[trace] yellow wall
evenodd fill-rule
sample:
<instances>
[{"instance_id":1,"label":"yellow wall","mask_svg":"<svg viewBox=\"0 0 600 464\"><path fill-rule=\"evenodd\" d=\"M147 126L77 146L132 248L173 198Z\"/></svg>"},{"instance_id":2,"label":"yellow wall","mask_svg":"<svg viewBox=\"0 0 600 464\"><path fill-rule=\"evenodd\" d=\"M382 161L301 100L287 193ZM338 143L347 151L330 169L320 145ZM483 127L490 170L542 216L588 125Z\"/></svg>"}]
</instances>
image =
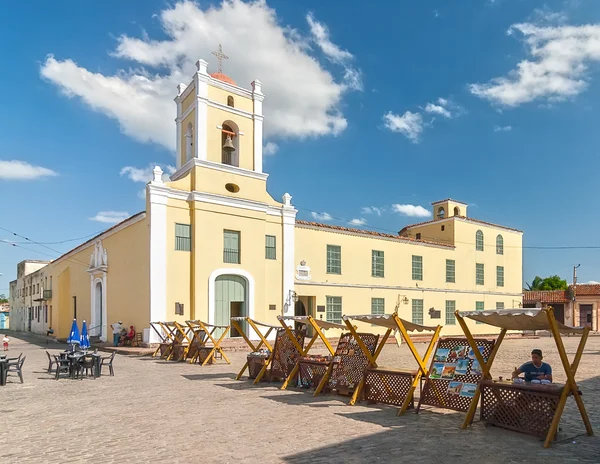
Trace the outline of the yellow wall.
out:
<instances>
[{"instance_id":1,"label":"yellow wall","mask_svg":"<svg viewBox=\"0 0 600 464\"><path fill-rule=\"evenodd\" d=\"M227 105L227 97L231 95L234 99L234 108L251 113L253 112L253 101L251 98L245 97L231 93L227 91L210 85L208 85L208 100L219 103L223 105Z\"/></svg>"},{"instance_id":2,"label":"yellow wall","mask_svg":"<svg viewBox=\"0 0 600 464\"><path fill-rule=\"evenodd\" d=\"M401 236L406 236L416 238L417 234L421 234L420 240L437 241L453 245L455 236L454 220L446 220L437 222L425 224L417 227L411 228L403 232ZM444 230L441 230L443 226Z\"/></svg>"},{"instance_id":3,"label":"yellow wall","mask_svg":"<svg viewBox=\"0 0 600 464\"><path fill-rule=\"evenodd\" d=\"M475 252L471 250L471 245L457 243L455 248L406 243L399 240L378 238L347 233L341 233L326 229L312 229L305 226L296 226L295 261L305 260L311 269L311 282L295 281L298 296L316 296L316 305L326 305L326 296L342 296L343 314L367 314L371 312L371 298L384 298L386 314L393 312L399 297L406 297L410 300L408 304L399 304L399 316L412 321L412 299L424 299L424 324L445 324L446 300L455 300L457 310L475 310L477 301L485 301L485 309L496 309L496 302L504 302L507 309L516 305L521 301L520 296L512 296L505 293L521 294L521 263L516 247L502 257L496 258L495 248L487 247L482 253L488 266L497 262L505 262L505 285L502 289L495 286L495 267L493 276L486 273L486 286L475 285ZM327 244L341 246L342 258L342 275L326 274ZM371 272L371 250L385 251L385 277L372 277ZM423 281L412 280L412 255L423 256ZM456 264L456 283L446 283L446 259L454 259ZM494 328L472 322L473 333L497 333ZM443 330L444 334L461 334L459 325L447 325ZM432 320L427 312L431 307L441 310L442 318ZM517 243L521 237L514 233L509 240L505 240L505 254L507 243ZM456 226L464 238L471 230L463 230ZM318 317L326 318L326 313L316 313ZM512 271L515 275L509 276Z\"/></svg>"},{"instance_id":4,"label":"yellow wall","mask_svg":"<svg viewBox=\"0 0 600 464\"><path fill-rule=\"evenodd\" d=\"M191 124L193 129L192 133L193 147L195 147L197 142L197 131L195 127L195 111L197 110L192 110L188 116L182 121L181 130L181 138L180 142L181 148L181 165L186 164L186 133L188 128L188 124ZM194 155L194 151L192 148L192 158ZM204 127L200 129L205 130Z\"/></svg>"},{"instance_id":5,"label":"yellow wall","mask_svg":"<svg viewBox=\"0 0 600 464\"><path fill-rule=\"evenodd\" d=\"M192 84L190 85L191 89L188 94L183 100L181 105L182 113L182 114L196 101L197 97L195 87L192 80Z\"/></svg>"},{"instance_id":6,"label":"yellow wall","mask_svg":"<svg viewBox=\"0 0 600 464\"><path fill-rule=\"evenodd\" d=\"M121 319L126 325L134 325L139 331L148 326L149 312L149 246L148 223L147 219L142 220L104 238L100 237L103 247L107 250L108 260L107 287L107 326ZM77 298L77 318L80 325L84 319L91 325L91 284L90 275L87 271L95 242L91 242L75 253L49 264L46 269L46 274L53 277L52 299L48 301L48 306L52 305L52 324L57 338L67 338L73 318L73 296ZM112 333L109 326L108 335L109 339Z\"/></svg>"}]
</instances>

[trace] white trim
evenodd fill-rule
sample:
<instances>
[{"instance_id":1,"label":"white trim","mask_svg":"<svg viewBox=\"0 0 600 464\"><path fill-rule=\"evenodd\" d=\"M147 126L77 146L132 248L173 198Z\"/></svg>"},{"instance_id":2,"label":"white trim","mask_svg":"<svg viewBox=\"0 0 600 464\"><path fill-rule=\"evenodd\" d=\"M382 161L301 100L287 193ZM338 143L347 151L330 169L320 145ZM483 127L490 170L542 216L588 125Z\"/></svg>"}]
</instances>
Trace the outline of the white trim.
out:
<instances>
[{"instance_id":1,"label":"white trim","mask_svg":"<svg viewBox=\"0 0 600 464\"><path fill-rule=\"evenodd\" d=\"M328 282L314 282L300 281L296 280L295 285L320 286L328 287L347 288L373 289L390 290L396 290L420 292L425 292L448 293L452 294L456 293L461 294L488 295L522 297L522 293L495 292L487 291L464 290L447 288L437 288L397 286L385 285L355 284L336 283Z\"/></svg>"},{"instance_id":2,"label":"white trim","mask_svg":"<svg viewBox=\"0 0 600 464\"><path fill-rule=\"evenodd\" d=\"M196 107L197 100L194 100L186 110L179 116L174 120L176 121L183 122Z\"/></svg>"},{"instance_id":3,"label":"white trim","mask_svg":"<svg viewBox=\"0 0 600 464\"><path fill-rule=\"evenodd\" d=\"M283 195L284 205L282 209L282 225L283 247L282 253L283 257L283 295L282 307L284 316L293 315L294 307L293 300L290 299L290 292L294 290L294 283L295 271L294 267L295 257L295 220L297 212L291 204L291 196L287 193Z\"/></svg>"},{"instance_id":4,"label":"white trim","mask_svg":"<svg viewBox=\"0 0 600 464\"><path fill-rule=\"evenodd\" d=\"M100 340L106 343L108 334L107 327L107 299L106 301L107 291L106 286L107 276L105 272L103 272L101 277L96 277L92 274L90 275L91 279L91 325L94 329L93 335L97 335L97 327L100 321L98 321L96 303L97 303L96 296L96 287L99 282L101 286L101 302L102 306L100 309L101 313L102 325L100 328Z\"/></svg>"},{"instance_id":5,"label":"white trim","mask_svg":"<svg viewBox=\"0 0 600 464\"><path fill-rule=\"evenodd\" d=\"M240 96L251 99L252 97L252 92L239 86L230 84L226 82L214 78L208 74L207 76L211 85L214 87L222 89L234 94Z\"/></svg>"},{"instance_id":6,"label":"white trim","mask_svg":"<svg viewBox=\"0 0 600 464\"><path fill-rule=\"evenodd\" d=\"M233 275L240 276L246 279L247 285L246 291L247 305L247 316L254 319L255 305L255 281L253 277L248 271L237 268L220 268L215 270L210 274L208 284L208 324L214 324L215 320L215 284L216 278L222 275ZM253 340L260 338L250 326L248 329L248 336Z\"/></svg>"},{"instance_id":7,"label":"white trim","mask_svg":"<svg viewBox=\"0 0 600 464\"><path fill-rule=\"evenodd\" d=\"M148 203L150 211L150 247L149 251L150 255L150 308L149 321L162 321L166 320L166 306L167 264L166 260L167 252L167 200L168 196L164 190L150 183L147 190L148 194ZM159 341L156 333L152 329L150 332L150 343L156 343Z\"/></svg>"},{"instance_id":8,"label":"white trim","mask_svg":"<svg viewBox=\"0 0 600 464\"><path fill-rule=\"evenodd\" d=\"M176 122L176 168L179 169L182 164L181 158L182 132L181 124L182 126L181 110L182 112L182 104L180 99L176 98L177 115Z\"/></svg>"},{"instance_id":9,"label":"white trim","mask_svg":"<svg viewBox=\"0 0 600 464\"><path fill-rule=\"evenodd\" d=\"M50 263L55 264L60 261L67 258L72 255L88 248L91 246L95 246L95 243L98 241L111 236L116 233L146 218L146 213L144 212L138 216L127 219L120 224L119 226L109 230L91 239L87 242L83 244L54 260L49 262Z\"/></svg>"},{"instance_id":10,"label":"white trim","mask_svg":"<svg viewBox=\"0 0 600 464\"><path fill-rule=\"evenodd\" d=\"M207 100L208 92L208 84L203 74L197 73L195 77L196 94L195 131L194 144L195 142L195 158L203 160L207 160L207 152L208 148L207 144L208 116ZM203 137L199 136L203 133Z\"/></svg>"},{"instance_id":11,"label":"white trim","mask_svg":"<svg viewBox=\"0 0 600 464\"><path fill-rule=\"evenodd\" d=\"M171 181L175 181L183 177L195 167L204 167L213 169L219 171L251 178L266 181L269 175L265 173L255 171L211 161L194 158L194 159L187 162L177 171L170 177Z\"/></svg>"},{"instance_id":12,"label":"white trim","mask_svg":"<svg viewBox=\"0 0 600 464\"><path fill-rule=\"evenodd\" d=\"M465 203L456 200L448 199L444 199L446 200L435 201L437 202L432 202L431 205L434 206L439 204L451 202L454 203L464 206L469 206L469 204Z\"/></svg>"},{"instance_id":13,"label":"white trim","mask_svg":"<svg viewBox=\"0 0 600 464\"><path fill-rule=\"evenodd\" d=\"M211 100L207 98L206 101L207 105L225 111L229 112L241 117L244 117L248 119L253 119L253 114L249 112L233 107Z\"/></svg>"},{"instance_id":14,"label":"white trim","mask_svg":"<svg viewBox=\"0 0 600 464\"><path fill-rule=\"evenodd\" d=\"M192 192L190 195L190 200L220 205L260 212L274 216L282 216L282 208L274 205L269 205L266 203L245 199L228 197L219 195L201 192Z\"/></svg>"}]
</instances>

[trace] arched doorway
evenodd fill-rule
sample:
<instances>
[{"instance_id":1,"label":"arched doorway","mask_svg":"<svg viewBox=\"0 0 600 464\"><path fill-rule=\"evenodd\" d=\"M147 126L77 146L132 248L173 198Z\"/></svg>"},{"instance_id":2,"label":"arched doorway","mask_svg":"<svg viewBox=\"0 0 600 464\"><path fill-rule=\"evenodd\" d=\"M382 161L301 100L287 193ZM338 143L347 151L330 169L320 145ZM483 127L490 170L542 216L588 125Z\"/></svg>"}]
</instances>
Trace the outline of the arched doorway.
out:
<instances>
[{"instance_id":1,"label":"arched doorway","mask_svg":"<svg viewBox=\"0 0 600 464\"><path fill-rule=\"evenodd\" d=\"M91 331L90 335L97 336L102 336L102 327L104 323L103 318L103 291L102 282L98 281L95 285L94 290L94 311L92 319L93 327Z\"/></svg>"},{"instance_id":2,"label":"arched doorway","mask_svg":"<svg viewBox=\"0 0 600 464\"><path fill-rule=\"evenodd\" d=\"M248 301L247 292L248 284L246 279L239 275L219 275L215 280L215 302L214 325L230 325L230 317L243 317L248 316L247 299ZM233 327L229 334L230 337L239 337L240 335ZM247 334L248 328L243 323L242 327ZM223 331L218 331L214 334L220 336Z\"/></svg>"}]
</instances>

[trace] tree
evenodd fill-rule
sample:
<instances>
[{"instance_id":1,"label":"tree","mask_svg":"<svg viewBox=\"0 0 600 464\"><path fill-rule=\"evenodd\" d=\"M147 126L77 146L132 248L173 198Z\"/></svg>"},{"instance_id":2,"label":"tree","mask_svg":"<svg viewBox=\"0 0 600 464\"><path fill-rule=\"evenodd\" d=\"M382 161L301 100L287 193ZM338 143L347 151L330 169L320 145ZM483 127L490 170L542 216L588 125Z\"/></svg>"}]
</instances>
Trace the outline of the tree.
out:
<instances>
[{"instance_id":1,"label":"tree","mask_svg":"<svg viewBox=\"0 0 600 464\"><path fill-rule=\"evenodd\" d=\"M532 291L568 290L568 285L566 280L562 279L558 275L555 275L544 278L537 276L532 280L531 284L527 283L527 290Z\"/></svg>"},{"instance_id":2,"label":"tree","mask_svg":"<svg viewBox=\"0 0 600 464\"><path fill-rule=\"evenodd\" d=\"M7 303L8 303L8 299L6 298L5 294L0 294L0 304Z\"/></svg>"}]
</instances>

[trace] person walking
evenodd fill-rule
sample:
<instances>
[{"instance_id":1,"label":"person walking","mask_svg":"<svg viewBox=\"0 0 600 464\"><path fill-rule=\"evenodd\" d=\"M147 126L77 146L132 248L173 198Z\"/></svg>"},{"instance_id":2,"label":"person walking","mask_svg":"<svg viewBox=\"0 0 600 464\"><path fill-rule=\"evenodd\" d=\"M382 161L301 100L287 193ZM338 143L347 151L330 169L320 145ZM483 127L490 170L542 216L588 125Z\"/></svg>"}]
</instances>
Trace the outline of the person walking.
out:
<instances>
[{"instance_id":1,"label":"person walking","mask_svg":"<svg viewBox=\"0 0 600 464\"><path fill-rule=\"evenodd\" d=\"M113 330L113 346L117 347L119 343L121 334L124 329L125 329L122 325L122 321L119 321L115 324L111 324L111 326Z\"/></svg>"},{"instance_id":2,"label":"person walking","mask_svg":"<svg viewBox=\"0 0 600 464\"><path fill-rule=\"evenodd\" d=\"M9 349L9 338L5 335L3 338L2 343L3 341L3 349L4 351L8 351Z\"/></svg>"}]
</instances>

